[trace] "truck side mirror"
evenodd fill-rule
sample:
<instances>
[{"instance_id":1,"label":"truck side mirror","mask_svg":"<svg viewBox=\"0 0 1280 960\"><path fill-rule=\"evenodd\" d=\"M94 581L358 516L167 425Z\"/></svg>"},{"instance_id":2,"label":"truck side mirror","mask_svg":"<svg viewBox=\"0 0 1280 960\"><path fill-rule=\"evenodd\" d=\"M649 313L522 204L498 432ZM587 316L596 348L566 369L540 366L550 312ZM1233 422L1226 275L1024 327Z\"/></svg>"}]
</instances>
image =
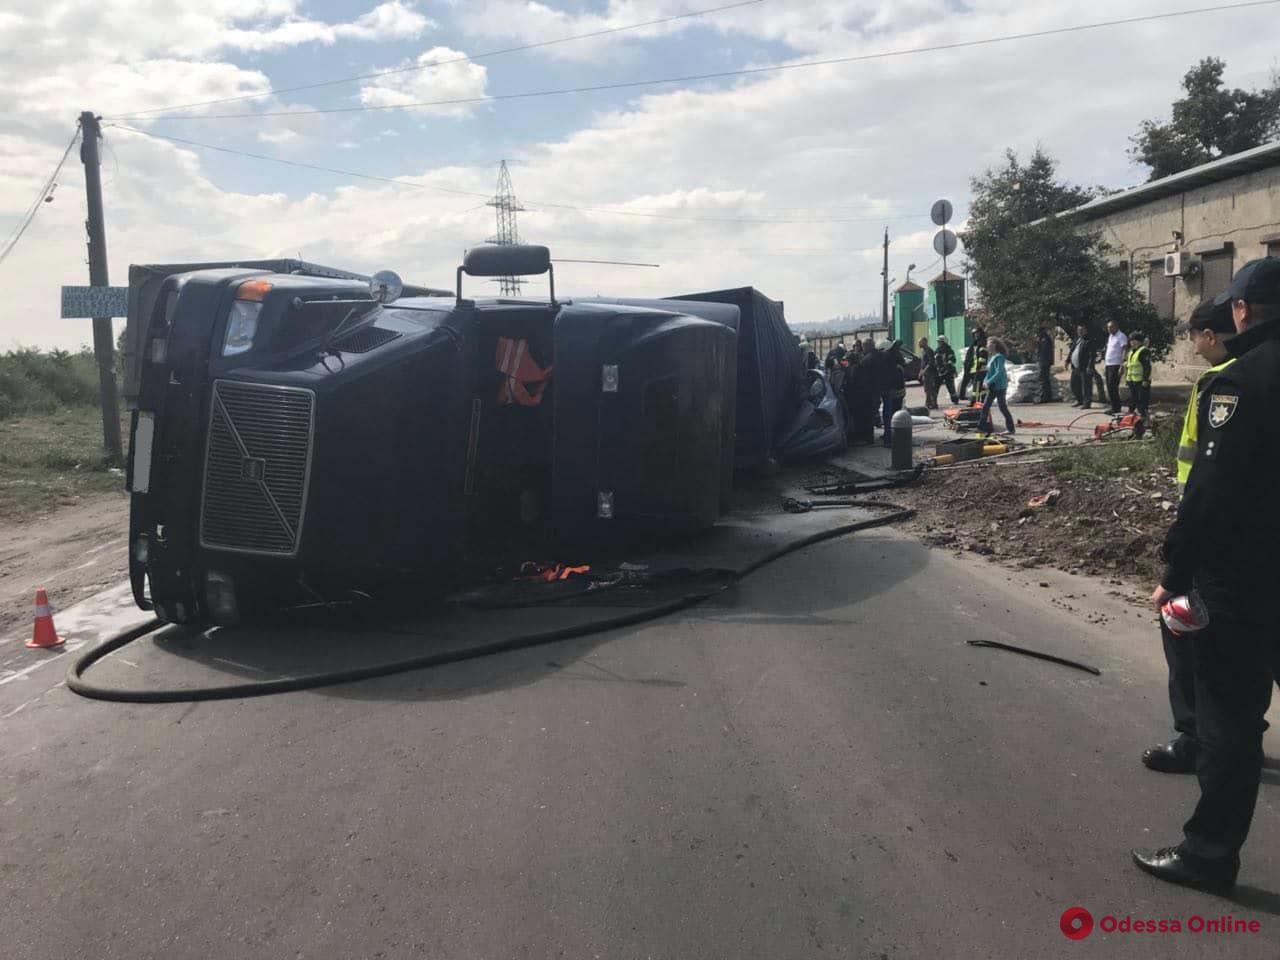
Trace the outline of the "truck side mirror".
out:
<instances>
[{"instance_id":1,"label":"truck side mirror","mask_svg":"<svg viewBox=\"0 0 1280 960\"><path fill-rule=\"evenodd\" d=\"M462 274L474 277L507 277L549 274L550 302L555 305L554 275L549 248L542 245L514 245L487 244L467 250L463 263L457 270L457 300L462 300Z\"/></svg>"}]
</instances>

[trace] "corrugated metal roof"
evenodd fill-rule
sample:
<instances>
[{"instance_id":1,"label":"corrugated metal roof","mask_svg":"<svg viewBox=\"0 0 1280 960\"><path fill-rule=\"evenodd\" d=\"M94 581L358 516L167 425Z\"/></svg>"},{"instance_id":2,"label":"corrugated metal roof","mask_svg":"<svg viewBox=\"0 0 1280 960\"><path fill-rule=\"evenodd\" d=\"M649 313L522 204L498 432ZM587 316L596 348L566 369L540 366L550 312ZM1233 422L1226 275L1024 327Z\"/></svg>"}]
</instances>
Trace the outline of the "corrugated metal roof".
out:
<instances>
[{"instance_id":1,"label":"corrugated metal roof","mask_svg":"<svg viewBox=\"0 0 1280 960\"><path fill-rule=\"evenodd\" d=\"M1190 190L1275 166L1280 166L1280 141L1275 141L1255 148L1215 160L1110 196L1101 197L1059 215L1063 217L1090 219L1137 206Z\"/></svg>"},{"instance_id":2,"label":"corrugated metal roof","mask_svg":"<svg viewBox=\"0 0 1280 960\"><path fill-rule=\"evenodd\" d=\"M940 282L957 281L963 281L965 278L954 273L948 270L929 281L932 285Z\"/></svg>"},{"instance_id":3,"label":"corrugated metal roof","mask_svg":"<svg viewBox=\"0 0 1280 960\"><path fill-rule=\"evenodd\" d=\"M906 281L895 290L895 292L901 292L920 291L924 289L920 286L912 281Z\"/></svg>"}]
</instances>

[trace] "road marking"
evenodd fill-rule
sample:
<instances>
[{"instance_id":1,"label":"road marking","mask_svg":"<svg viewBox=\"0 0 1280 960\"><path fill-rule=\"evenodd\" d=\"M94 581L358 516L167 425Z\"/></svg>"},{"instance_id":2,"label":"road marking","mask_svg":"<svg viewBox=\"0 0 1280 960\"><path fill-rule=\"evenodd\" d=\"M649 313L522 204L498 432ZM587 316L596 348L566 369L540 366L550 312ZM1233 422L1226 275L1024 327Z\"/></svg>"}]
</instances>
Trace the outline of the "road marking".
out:
<instances>
[{"instance_id":1,"label":"road marking","mask_svg":"<svg viewBox=\"0 0 1280 960\"><path fill-rule=\"evenodd\" d=\"M0 687L16 680L26 679L27 675L47 664L55 661L78 649L84 645L83 641L73 646L68 646L54 656L45 658L22 669L14 672L10 675L0 679Z\"/></svg>"},{"instance_id":2,"label":"road marking","mask_svg":"<svg viewBox=\"0 0 1280 960\"><path fill-rule=\"evenodd\" d=\"M19 705L15 708L0 716L0 720L8 719L42 698L45 694L65 685L65 681L61 681L52 687L33 698Z\"/></svg>"}]
</instances>

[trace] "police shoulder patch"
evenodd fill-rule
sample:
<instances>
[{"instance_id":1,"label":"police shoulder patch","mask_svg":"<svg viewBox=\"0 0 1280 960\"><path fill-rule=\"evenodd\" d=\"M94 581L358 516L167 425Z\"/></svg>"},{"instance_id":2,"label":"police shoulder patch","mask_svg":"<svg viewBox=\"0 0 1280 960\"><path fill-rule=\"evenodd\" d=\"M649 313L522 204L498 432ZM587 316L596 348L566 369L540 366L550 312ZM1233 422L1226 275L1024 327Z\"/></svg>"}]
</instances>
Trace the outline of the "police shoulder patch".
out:
<instances>
[{"instance_id":1,"label":"police shoulder patch","mask_svg":"<svg viewBox=\"0 0 1280 960\"><path fill-rule=\"evenodd\" d=\"M1239 396L1232 394L1219 394L1215 393L1210 396L1208 411L1208 421L1210 426L1215 429L1223 427L1232 417L1236 411L1239 401Z\"/></svg>"}]
</instances>

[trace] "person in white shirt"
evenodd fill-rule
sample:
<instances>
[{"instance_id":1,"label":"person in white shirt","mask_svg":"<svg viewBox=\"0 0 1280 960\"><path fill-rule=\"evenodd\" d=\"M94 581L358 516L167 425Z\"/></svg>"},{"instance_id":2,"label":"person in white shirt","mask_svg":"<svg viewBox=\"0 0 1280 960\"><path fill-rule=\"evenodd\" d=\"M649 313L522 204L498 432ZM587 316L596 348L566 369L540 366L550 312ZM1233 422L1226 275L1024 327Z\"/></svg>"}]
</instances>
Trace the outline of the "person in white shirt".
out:
<instances>
[{"instance_id":1,"label":"person in white shirt","mask_svg":"<svg viewBox=\"0 0 1280 960\"><path fill-rule=\"evenodd\" d=\"M1112 320L1107 323L1108 338L1104 356L1106 389L1111 413L1119 414L1121 410L1120 385L1122 369L1125 362L1128 338L1124 332L1120 331L1116 322Z\"/></svg>"}]
</instances>

